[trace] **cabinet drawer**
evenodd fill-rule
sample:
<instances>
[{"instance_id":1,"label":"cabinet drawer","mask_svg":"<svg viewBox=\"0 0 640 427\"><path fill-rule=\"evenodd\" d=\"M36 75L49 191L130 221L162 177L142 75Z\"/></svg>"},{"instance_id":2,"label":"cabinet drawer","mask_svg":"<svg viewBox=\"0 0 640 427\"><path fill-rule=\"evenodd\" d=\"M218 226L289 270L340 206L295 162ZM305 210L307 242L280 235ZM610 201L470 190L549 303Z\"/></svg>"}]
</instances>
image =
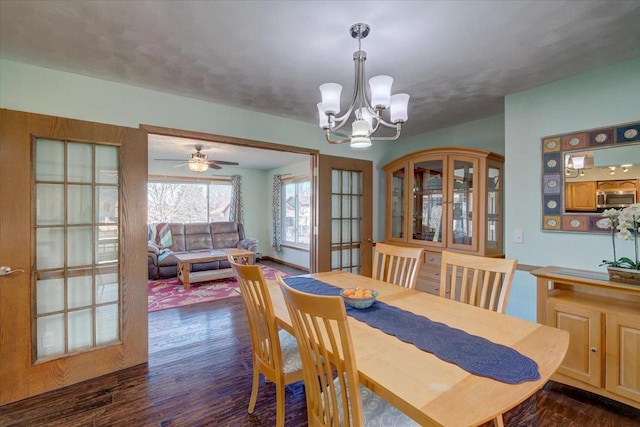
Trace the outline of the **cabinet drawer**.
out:
<instances>
[{"instance_id":1,"label":"cabinet drawer","mask_svg":"<svg viewBox=\"0 0 640 427\"><path fill-rule=\"evenodd\" d=\"M440 283L439 280L433 281L435 280L424 279L426 278L419 277L416 283L416 290L432 294L438 296L439 294L439 287Z\"/></svg>"},{"instance_id":2,"label":"cabinet drawer","mask_svg":"<svg viewBox=\"0 0 640 427\"><path fill-rule=\"evenodd\" d=\"M438 271L440 269L442 256L440 252L432 252L424 251L423 254L423 262L424 266L433 266L437 267Z\"/></svg>"}]
</instances>

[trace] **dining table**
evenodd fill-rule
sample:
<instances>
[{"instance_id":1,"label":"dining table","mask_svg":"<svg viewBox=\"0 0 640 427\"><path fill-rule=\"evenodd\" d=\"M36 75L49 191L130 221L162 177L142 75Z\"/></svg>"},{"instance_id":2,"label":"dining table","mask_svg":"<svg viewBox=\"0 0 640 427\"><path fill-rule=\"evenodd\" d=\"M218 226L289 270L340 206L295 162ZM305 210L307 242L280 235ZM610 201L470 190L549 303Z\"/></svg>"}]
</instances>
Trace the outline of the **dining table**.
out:
<instances>
[{"instance_id":1,"label":"dining table","mask_svg":"<svg viewBox=\"0 0 640 427\"><path fill-rule=\"evenodd\" d=\"M375 304L383 304L424 317L445 326L508 348L535 362L539 374L537 378L516 383L509 383L469 372L456 364L445 361L428 351L421 350L412 343L403 341L396 337L353 317L347 316L361 384L365 386L423 426L476 426L492 420L521 403L541 389L563 361L569 342L569 334L565 331L423 292L398 286L349 272L333 271L294 277L306 277L342 289L359 287L376 290L378 294ZM268 280L268 287L279 326L293 333L293 328L278 281ZM360 317L368 315L364 311Z\"/></svg>"}]
</instances>

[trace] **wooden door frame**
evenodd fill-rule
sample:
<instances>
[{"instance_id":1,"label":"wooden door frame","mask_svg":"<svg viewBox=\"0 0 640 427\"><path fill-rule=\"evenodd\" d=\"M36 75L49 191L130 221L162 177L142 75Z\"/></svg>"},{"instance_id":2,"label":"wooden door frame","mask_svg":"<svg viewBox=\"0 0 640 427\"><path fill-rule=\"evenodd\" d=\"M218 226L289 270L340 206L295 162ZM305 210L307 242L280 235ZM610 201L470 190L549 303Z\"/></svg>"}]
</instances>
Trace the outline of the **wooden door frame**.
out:
<instances>
[{"instance_id":1,"label":"wooden door frame","mask_svg":"<svg viewBox=\"0 0 640 427\"><path fill-rule=\"evenodd\" d=\"M247 139L222 135L157 126L146 124L142 124L139 126L150 134L154 134L212 142L239 146L257 149L261 149L299 154L309 155L309 166L311 185L313 192L316 188L314 174L314 170L320 151L316 149L287 145L264 141ZM315 272L316 246L316 235L312 231L309 254L309 258L310 272ZM311 229L316 230L316 210L315 197L312 197L311 205L312 213L312 220Z\"/></svg>"}]
</instances>

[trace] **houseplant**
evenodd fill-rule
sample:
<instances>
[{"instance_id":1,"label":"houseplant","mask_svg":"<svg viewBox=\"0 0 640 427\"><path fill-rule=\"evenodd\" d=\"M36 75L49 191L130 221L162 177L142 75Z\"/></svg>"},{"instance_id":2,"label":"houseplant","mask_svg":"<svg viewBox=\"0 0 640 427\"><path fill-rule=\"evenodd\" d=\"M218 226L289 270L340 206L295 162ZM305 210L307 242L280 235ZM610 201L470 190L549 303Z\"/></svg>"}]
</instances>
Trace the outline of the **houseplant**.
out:
<instances>
[{"instance_id":1,"label":"houseplant","mask_svg":"<svg viewBox=\"0 0 640 427\"><path fill-rule=\"evenodd\" d=\"M602 265L607 265L610 280L620 282L640 285L639 235L640 221L640 202L619 210L615 209L608 209L603 212L603 220L598 222L598 226L602 228L607 228L611 230L611 234L613 251L613 261L603 260ZM634 258L624 257L618 258L616 252L616 237L623 240L632 241L634 253Z\"/></svg>"}]
</instances>

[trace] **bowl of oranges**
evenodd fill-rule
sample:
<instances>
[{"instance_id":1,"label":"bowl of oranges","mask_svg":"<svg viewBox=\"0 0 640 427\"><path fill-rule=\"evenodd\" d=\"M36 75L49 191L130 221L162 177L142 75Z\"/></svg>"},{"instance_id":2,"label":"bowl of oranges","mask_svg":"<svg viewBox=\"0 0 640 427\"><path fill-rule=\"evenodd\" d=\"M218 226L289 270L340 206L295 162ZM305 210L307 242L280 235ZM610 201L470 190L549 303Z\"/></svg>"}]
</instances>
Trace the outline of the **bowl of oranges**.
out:
<instances>
[{"instance_id":1,"label":"bowl of oranges","mask_svg":"<svg viewBox=\"0 0 640 427\"><path fill-rule=\"evenodd\" d=\"M378 296L378 292L376 290L366 289L360 286L354 288L350 288L344 289L341 293L341 295L347 304L357 309L365 309L371 307L375 301L376 297Z\"/></svg>"}]
</instances>

